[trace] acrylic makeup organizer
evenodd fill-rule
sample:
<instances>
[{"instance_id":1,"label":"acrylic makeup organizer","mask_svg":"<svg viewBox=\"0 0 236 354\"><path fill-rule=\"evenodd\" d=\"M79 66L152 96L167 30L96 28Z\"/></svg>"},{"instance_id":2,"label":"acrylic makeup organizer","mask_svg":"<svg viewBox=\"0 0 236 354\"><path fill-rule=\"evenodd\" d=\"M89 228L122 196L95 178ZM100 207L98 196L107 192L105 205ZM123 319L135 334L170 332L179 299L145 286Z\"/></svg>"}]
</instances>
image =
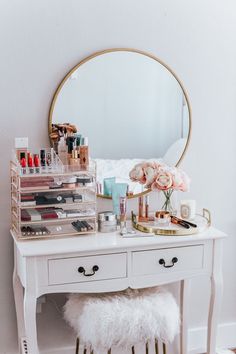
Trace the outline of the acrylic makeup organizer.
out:
<instances>
[{"instance_id":1,"label":"acrylic makeup organizer","mask_svg":"<svg viewBox=\"0 0 236 354\"><path fill-rule=\"evenodd\" d=\"M27 240L74 236L85 234L95 233L97 225L96 220L96 164L91 160L89 166L64 166L53 150L52 161L50 166L41 167L36 170L36 167L30 168L22 168L15 155L13 157L10 168L11 176L11 199L12 231L16 238L20 240Z\"/></svg>"}]
</instances>

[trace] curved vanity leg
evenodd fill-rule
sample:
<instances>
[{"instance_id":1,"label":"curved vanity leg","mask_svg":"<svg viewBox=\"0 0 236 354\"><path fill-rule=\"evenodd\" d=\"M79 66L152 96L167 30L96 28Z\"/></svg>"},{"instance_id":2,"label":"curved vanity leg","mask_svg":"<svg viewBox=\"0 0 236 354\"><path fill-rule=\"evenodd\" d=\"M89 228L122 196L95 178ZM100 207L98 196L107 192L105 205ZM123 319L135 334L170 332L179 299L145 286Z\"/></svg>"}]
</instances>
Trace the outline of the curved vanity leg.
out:
<instances>
[{"instance_id":1,"label":"curved vanity leg","mask_svg":"<svg viewBox=\"0 0 236 354\"><path fill-rule=\"evenodd\" d=\"M208 321L208 327L207 350L207 354L216 354L216 344L217 330L218 318L220 310L223 286L222 269L222 240L214 240L213 267L212 275L211 280L211 292L209 312Z\"/></svg>"},{"instance_id":2,"label":"curved vanity leg","mask_svg":"<svg viewBox=\"0 0 236 354\"><path fill-rule=\"evenodd\" d=\"M21 339L25 337L24 315L23 309L24 297L24 289L17 274L16 263L17 265L16 254L16 249L14 245L14 261L13 282L13 287L15 304L18 334L18 340L19 354L21 351Z\"/></svg>"},{"instance_id":3,"label":"curved vanity leg","mask_svg":"<svg viewBox=\"0 0 236 354\"><path fill-rule=\"evenodd\" d=\"M27 344L28 354L39 354L38 350L37 339L37 334L36 317L36 313L37 297L30 293L26 291L25 293L24 300L24 311L25 325Z\"/></svg>"},{"instance_id":4,"label":"curved vanity leg","mask_svg":"<svg viewBox=\"0 0 236 354\"><path fill-rule=\"evenodd\" d=\"M180 300L181 318L181 322L180 341L180 353L183 354L187 354L188 350L188 302L190 291L190 281L191 280L187 279L186 280L182 280L180 286Z\"/></svg>"}]
</instances>

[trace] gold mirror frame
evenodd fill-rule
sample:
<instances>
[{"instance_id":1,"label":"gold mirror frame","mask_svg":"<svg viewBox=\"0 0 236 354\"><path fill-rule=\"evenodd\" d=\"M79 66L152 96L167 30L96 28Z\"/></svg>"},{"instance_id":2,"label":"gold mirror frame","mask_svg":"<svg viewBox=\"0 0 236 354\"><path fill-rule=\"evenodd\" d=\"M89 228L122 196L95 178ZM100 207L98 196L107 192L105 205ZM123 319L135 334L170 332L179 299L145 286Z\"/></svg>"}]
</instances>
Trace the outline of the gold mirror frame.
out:
<instances>
[{"instance_id":1,"label":"gold mirror frame","mask_svg":"<svg viewBox=\"0 0 236 354\"><path fill-rule=\"evenodd\" d=\"M53 145L50 138L50 134L52 131L52 119L53 113L57 98L65 83L72 73L73 74L79 67L95 57L100 56L107 53L116 52L122 51L131 52L143 55L155 60L167 69L175 78L179 84L184 94L188 108L189 116L189 130L185 147L178 161L175 166L177 167L180 163L185 155L188 147L191 135L192 123L192 119L191 108L188 96L186 91L181 81L172 69L166 64L161 60L155 56L149 53L144 51L131 48L112 48L101 51L95 52L95 53L85 58L81 61L68 72L61 82L56 90L52 100L49 112L49 116L48 127L50 144ZM143 195L150 193L152 189L148 189L144 191L128 197L128 199L136 198ZM97 198L98 197L106 199L110 199L112 197L99 194L97 194Z\"/></svg>"}]
</instances>

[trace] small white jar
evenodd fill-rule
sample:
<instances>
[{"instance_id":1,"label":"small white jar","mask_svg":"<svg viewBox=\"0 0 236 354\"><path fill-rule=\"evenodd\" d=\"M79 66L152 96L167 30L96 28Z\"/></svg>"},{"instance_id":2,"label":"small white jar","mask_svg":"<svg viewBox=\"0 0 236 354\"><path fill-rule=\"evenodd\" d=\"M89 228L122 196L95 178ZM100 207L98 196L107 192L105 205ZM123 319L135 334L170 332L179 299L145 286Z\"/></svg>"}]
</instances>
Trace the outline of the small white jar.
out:
<instances>
[{"instance_id":1,"label":"small white jar","mask_svg":"<svg viewBox=\"0 0 236 354\"><path fill-rule=\"evenodd\" d=\"M111 211L104 211L106 212L102 212L98 213L98 231L101 232L105 233L108 232L115 232L117 229L117 219L115 214Z\"/></svg>"},{"instance_id":2,"label":"small white jar","mask_svg":"<svg viewBox=\"0 0 236 354\"><path fill-rule=\"evenodd\" d=\"M164 211L160 210L162 211L157 211L155 215L154 222L155 226L162 228L168 227L170 224L171 220L170 213L168 211Z\"/></svg>"}]
</instances>

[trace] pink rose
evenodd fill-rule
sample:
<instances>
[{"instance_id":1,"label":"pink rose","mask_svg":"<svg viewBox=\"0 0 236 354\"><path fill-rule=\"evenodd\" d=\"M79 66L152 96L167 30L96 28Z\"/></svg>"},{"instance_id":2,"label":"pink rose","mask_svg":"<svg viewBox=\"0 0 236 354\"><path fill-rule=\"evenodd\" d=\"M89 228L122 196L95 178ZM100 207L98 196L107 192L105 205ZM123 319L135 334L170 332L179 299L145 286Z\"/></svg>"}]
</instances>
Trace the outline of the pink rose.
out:
<instances>
[{"instance_id":1,"label":"pink rose","mask_svg":"<svg viewBox=\"0 0 236 354\"><path fill-rule=\"evenodd\" d=\"M146 183L142 181L144 181L144 175L143 164L138 164L136 165L135 165L133 169L130 171L129 176L131 180L135 182Z\"/></svg>"},{"instance_id":2,"label":"pink rose","mask_svg":"<svg viewBox=\"0 0 236 354\"><path fill-rule=\"evenodd\" d=\"M155 180L152 185L152 190L158 189L161 190L167 190L171 188L173 182L171 173L163 171L161 171L157 176Z\"/></svg>"},{"instance_id":3,"label":"pink rose","mask_svg":"<svg viewBox=\"0 0 236 354\"><path fill-rule=\"evenodd\" d=\"M129 175L131 180L143 184L148 188L150 188L155 191L156 189L165 191L171 189L183 191L187 191L189 188L190 180L187 174L175 167L170 167L165 164L157 162L145 162L137 164L130 172Z\"/></svg>"},{"instance_id":4,"label":"pink rose","mask_svg":"<svg viewBox=\"0 0 236 354\"><path fill-rule=\"evenodd\" d=\"M175 168L172 173L172 177L173 183L172 188L176 190L179 190L183 183L183 179L181 173Z\"/></svg>"},{"instance_id":5,"label":"pink rose","mask_svg":"<svg viewBox=\"0 0 236 354\"><path fill-rule=\"evenodd\" d=\"M161 170L166 168L168 166L164 164L165 163L157 162L153 162L153 164L156 170Z\"/></svg>"},{"instance_id":6,"label":"pink rose","mask_svg":"<svg viewBox=\"0 0 236 354\"><path fill-rule=\"evenodd\" d=\"M145 183L148 189L149 188L150 188L152 183L153 183L157 175L156 169L152 166L148 166L143 168L144 172L145 179Z\"/></svg>"},{"instance_id":7,"label":"pink rose","mask_svg":"<svg viewBox=\"0 0 236 354\"><path fill-rule=\"evenodd\" d=\"M181 191L186 192L189 190L190 180L190 179L187 174L183 171L181 171L182 184L180 185L178 189Z\"/></svg>"}]
</instances>

